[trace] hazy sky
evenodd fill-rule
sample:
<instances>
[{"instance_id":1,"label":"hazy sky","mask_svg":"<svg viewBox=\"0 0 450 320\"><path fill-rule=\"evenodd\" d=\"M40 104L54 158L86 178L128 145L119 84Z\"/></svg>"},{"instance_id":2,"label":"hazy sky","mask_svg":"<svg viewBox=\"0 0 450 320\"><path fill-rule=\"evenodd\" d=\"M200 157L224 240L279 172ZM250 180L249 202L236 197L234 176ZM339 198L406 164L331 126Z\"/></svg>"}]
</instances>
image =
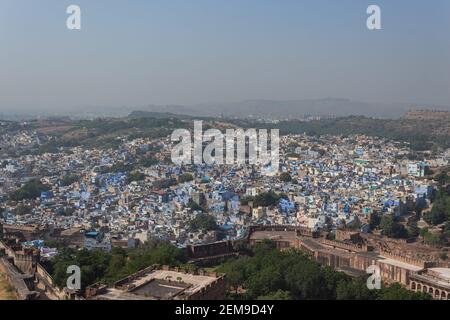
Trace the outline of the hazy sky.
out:
<instances>
[{"instance_id":1,"label":"hazy sky","mask_svg":"<svg viewBox=\"0 0 450 320\"><path fill-rule=\"evenodd\" d=\"M450 0L438 0L239 0L0 0L0 110L38 110L75 108L81 106L108 106L160 104L185 104L253 99L292 99L338 97L375 102L412 102L450 105ZM369 4L378 4L382 10L382 31L369 31L366 27L366 9ZM66 7L76 3L82 8L82 31L66 30Z\"/></svg>"}]
</instances>

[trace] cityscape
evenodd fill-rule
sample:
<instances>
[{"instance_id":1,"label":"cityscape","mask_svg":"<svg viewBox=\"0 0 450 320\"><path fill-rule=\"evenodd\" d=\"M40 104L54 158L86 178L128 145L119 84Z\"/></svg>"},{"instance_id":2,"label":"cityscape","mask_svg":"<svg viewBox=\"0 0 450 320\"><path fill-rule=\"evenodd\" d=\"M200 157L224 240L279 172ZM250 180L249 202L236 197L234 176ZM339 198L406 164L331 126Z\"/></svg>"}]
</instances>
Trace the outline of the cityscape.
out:
<instances>
[{"instance_id":1,"label":"cityscape","mask_svg":"<svg viewBox=\"0 0 450 320\"><path fill-rule=\"evenodd\" d=\"M279 170L268 170L264 164L173 164L171 158L172 139L164 133L170 126L193 127L192 120L180 117L155 120L153 112L148 118L106 119L92 121L91 134L87 133L86 123L64 119L40 120L19 123L2 121L2 164L1 169L3 267L19 299L177 299L224 298L231 294L258 298L252 290L265 292L270 289L246 288L245 275L234 275L252 251L263 246L314 260L320 265L328 266L350 277L367 277L366 270L372 264L380 267L381 282L387 285L400 284L401 288L437 299L447 299L449 292L449 271L447 245L449 237L448 193L450 149L437 146L433 150L413 151L408 142L362 134L309 136L305 134L285 134L280 137ZM72 263L86 269L86 276L81 278L81 287L75 290L68 289L66 268ZM434 110L407 113L408 121L434 121ZM155 130L150 138L126 133L137 125ZM165 292L154 283L155 278L162 283L174 281L180 285L174 292ZM232 120L210 119L203 125L212 127L236 126ZM91 146L69 146L79 134L92 140ZM295 298L292 291L280 289L271 295ZM93 269L96 259L105 259L110 262L100 270ZM351 293L340 288L335 297ZM403 291L395 293L420 298ZM450 113L439 113L439 117L450 117ZM121 122L124 134L116 130ZM300 297L309 298L304 292Z\"/></svg>"},{"instance_id":2,"label":"cityscape","mask_svg":"<svg viewBox=\"0 0 450 320\"><path fill-rule=\"evenodd\" d=\"M129 6L112 1L109 15L98 15L98 3L82 1L55 7L44 1L49 10L47 23L38 28L48 46L35 42L34 33L25 35L15 16L27 1L1 1L0 7L11 12L5 20L11 31L0 31L6 40L7 53L0 53L6 72L0 79L0 145L0 300L143 301L182 301L171 313L176 316L247 315L272 315L280 310L275 301L344 300L450 300L450 58L450 46L440 37L450 20L440 14L450 7L438 0L433 10L414 0L409 11L429 13L430 25L414 37L390 18L402 6L381 1L353 6L345 0L342 23L332 31L341 42L334 43L316 27L311 27L314 47L304 48L291 39L309 37L290 26L296 9L313 26L316 22L304 12L324 10L330 1L276 4L271 0L259 7L256 3L242 5L241 13L233 13L231 4L212 4L202 0L196 5L135 2ZM335 44L363 39L375 47L362 49L375 60L366 72L360 55ZM101 26L122 11L128 13L121 27L113 26L114 42ZM207 304L189 305L190 301L227 301L219 311ZM168 30L163 16L173 18L176 11L186 15ZM159 43L154 48L132 36L138 25L143 31L137 35ZM72 63L75 69L65 83L62 67ZM36 61L26 49L23 40L36 45ZM305 50L306 62L296 65L291 58ZM153 22L146 18L150 9L162 15ZM224 28L235 17L233 38ZM389 54L384 49L393 41L399 41ZM50 31L60 19L62 30ZM261 36L261 29L267 34L268 48ZM68 49L68 58L62 58L60 50ZM405 38L392 38L390 31ZM254 8L256 16L246 19ZM361 30L350 31L358 23ZM72 101L63 100L70 92Z\"/></svg>"}]
</instances>

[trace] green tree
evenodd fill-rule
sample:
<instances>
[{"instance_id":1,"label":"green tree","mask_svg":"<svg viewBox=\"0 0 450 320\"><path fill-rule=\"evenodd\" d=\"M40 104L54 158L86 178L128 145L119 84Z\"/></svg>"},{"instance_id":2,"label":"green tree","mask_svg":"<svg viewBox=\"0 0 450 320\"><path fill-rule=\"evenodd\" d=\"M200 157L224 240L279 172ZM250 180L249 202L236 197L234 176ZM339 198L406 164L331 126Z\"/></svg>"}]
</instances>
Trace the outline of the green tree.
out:
<instances>
[{"instance_id":1,"label":"green tree","mask_svg":"<svg viewBox=\"0 0 450 320\"><path fill-rule=\"evenodd\" d=\"M291 294L287 291L282 290L278 290L275 292L270 292L269 294L261 296L258 297L257 300L292 300L292 298Z\"/></svg>"},{"instance_id":2,"label":"green tree","mask_svg":"<svg viewBox=\"0 0 450 320\"><path fill-rule=\"evenodd\" d=\"M445 239L442 233L435 233L427 232L424 236L424 242L429 245L434 246L441 246L445 244Z\"/></svg>"},{"instance_id":3,"label":"green tree","mask_svg":"<svg viewBox=\"0 0 450 320\"><path fill-rule=\"evenodd\" d=\"M58 215L64 216L68 217L66 216L71 216L75 213L75 209L71 207L66 207L59 209L57 212Z\"/></svg>"},{"instance_id":4,"label":"green tree","mask_svg":"<svg viewBox=\"0 0 450 320\"><path fill-rule=\"evenodd\" d=\"M450 195L446 188L441 187L438 191L434 201L433 206L431 211L424 215L424 220L428 223L433 225L437 225L445 222L450 220Z\"/></svg>"},{"instance_id":5,"label":"green tree","mask_svg":"<svg viewBox=\"0 0 450 320\"><path fill-rule=\"evenodd\" d=\"M347 226L350 230L359 231L361 229L362 225L361 221L360 220L356 215L354 218L354 219L351 224L347 225Z\"/></svg>"},{"instance_id":6,"label":"green tree","mask_svg":"<svg viewBox=\"0 0 450 320\"><path fill-rule=\"evenodd\" d=\"M36 179L32 179L23 185L22 187L10 194L10 199L14 201L19 201L27 199L34 199L40 196L42 192L47 191L51 188L48 186L43 184L40 180Z\"/></svg>"},{"instance_id":7,"label":"green tree","mask_svg":"<svg viewBox=\"0 0 450 320\"><path fill-rule=\"evenodd\" d=\"M201 213L196 216L189 224L190 228L195 231L202 230L208 231L211 230L217 230L218 228L216 221L216 219L211 215L203 213Z\"/></svg>"},{"instance_id":8,"label":"green tree","mask_svg":"<svg viewBox=\"0 0 450 320\"><path fill-rule=\"evenodd\" d=\"M407 229L409 239L410 238L414 238L418 237L420 233L420 229L418 227L417 220L413 220L409 225Z\"/></svg>"},{"instance_id":9,"label":"green tree","mask_svg":"<svg viewBox=\"0 0 450 320\"><path fill-rule=\"evenodd\" d=\"M368 289L366 283L360 279L355 280L342 280L338 282L336 289L336 300L370 300L376 298L375 292Z\"/></svg>"},{"instance_id":10,"label":"green tree","mask_svg":"<svg viewBox=\"0 0 450 320\"><path fill-rule=\"evenodd\" d=\"M378 300L430 300L433 298L429 295L421 292L413 292L403 288L400 284L396 283L388 287L381 289L378 293Z\"/></svg>"},{"instance_id":11,"label":"green tree","mask_svg":"<svg viewBox=\"0 0 450 320\"><path fill-rule=\"evenodd\" d=\"M194 180L194 178L192 174L188 173L183 173L185 174L180 175L178 179L178 182L181 183L189 182Z\"/></svg>"},{"instance_id":12,"label":"green tree","mask_svg":"<svg viewBox=\"0 0 450 320\"><path fill-rule=\"evenodd\" d=\"M429 229L427 228L424 228L420 229L419 235L424 239L425 235L429 232Z\"/></svg>"},{"instance_id":13,"label":"green tree","mask_svg":"<svg viewBox=\"0 0 450 320\"><path fill-rule=\"evenodd\" d=\"M60 182L60 185L65 187L71 185L76 182L81 178L79 176L71 174L70 174L63 177Z\"/></svg>"},{"instance_id":14,"label":"green tree","mask_svg":"<svg viewBox=\"0 0 450 320\"><path fill-rule=\"evenodd\" d=\"M281 173L279 177L280 181L285 182L291 182L292 180L292 179L291 175L287 172L282 172L284 173Z\"/></svg>"},{"instance_id":15,"label":"green tree","mask_svg":"<svg viewBox=\"0 0 450 320\"><path fill-rule=\"evenodd\" d=\"M195 211L205 211L205 209L203 208L191 199L190 199L187 206L188 207L192 210Z\"/></svg>"},{"instance_id":16,"label":"green tree","mask_svg":"<svg viewBox=\"0 0 450 320\"><path fill-rule=\"evenodd\" d=\"M153 157L146 157L142 159L141 159L139 163L144 167L147 168L157 164L159 162Z\"/></svg>"},{"instance_id":17,"label":"green tree","mask_svg":"<svg viewBox=\"0 0 450 320\"><path fill-rule=\"evenodd\" d=\"M186 259L184 251L168 243L160 242L130 250L126 250L119 248L113 248L110 253L97 250L89 251L85 249L80 250L76 250L64 247L52 261L46 264L46 269L52 276L59 287L64 287L66 283L68 275L66 272L68 266L72 265L76 265L80 266L82 274L82 289L97 282L102 282L110 284L118 280L149 266L156 264L175 266L186 263Z\"/></svg>"},{"instance_id":18,"label":"green tree","mask_svg":"<svg viewBox=\"0 0 450 320\"><path fill-rule=\"evenodd\" d=\"M444 171L437 175L437 177L435 178L441 186L445 186L445 185L450 183L450 176L448 171Z\"/></svg>"},{"instance_id":19,"label":"green tree","mask_svg":"<svg viewBox=\"0 0 450 320\"><path fill-rule=\"evenodd\" d=\"M279 200L282 198L286 198L286 195L282 194L281 195L277 194L276 194L272 191L268 192L265 192L258 195L253 199L254 203L254 207L258 207L260 206L264 207L273 206L277 205Z\"/></svg>"},{"instance_id":20,"label":"green tree","mask_svg":"<svg viewBox=\"0 0 450 320\"><path fill-rule=\"evenodd\" d=\"M381 218L379 214L376 212L374 212L370 214L370 218L369 223L371 230L378 228L381 222Z\"/></svg>"},{"instance_id":21,"label":"green tree","mask_svg":"<svg viewBox=\"0 0 450 320\"><path fill-rule=\"evenodd\" d=\"M145 179L145 174L141 172L137 171L134 171L130 173L128 177L128 182L139 181L141 181Z\"/></svg>"},{"instance_id":22,"label":"green tree","mask_svg":"<svg viewBox=\"0 0 450 320\"><path fill-rule=\"evenodd\" d=\"M391 216L384 215L381 220L380 227L383 231L383 234L389 237L396 238L406 238L408 237L408 233L406 229L403 225L399 223Z\"/></svg>"}]
</instances>

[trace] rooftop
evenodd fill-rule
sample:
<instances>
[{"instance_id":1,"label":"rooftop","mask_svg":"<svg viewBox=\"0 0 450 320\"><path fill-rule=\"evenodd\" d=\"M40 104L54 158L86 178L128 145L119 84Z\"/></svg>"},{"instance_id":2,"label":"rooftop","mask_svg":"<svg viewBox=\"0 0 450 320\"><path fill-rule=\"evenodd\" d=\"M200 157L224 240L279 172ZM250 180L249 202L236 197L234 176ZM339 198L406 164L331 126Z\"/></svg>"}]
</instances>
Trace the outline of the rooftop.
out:
<instances>
[{"instance_id":1,"label":"rooftop","mask_svg":"<svg viewBox=\"0 0 450 320\"><path fill-rule=\"evenodd\" d=\"M439 276L440 277L449 281L450 281L450 268L430 268L429 271L433 272Z\"/></svg>"},{"instance_id":2,"label":"rooftop","mask_svg":"<svg viewBox=\"0 0 450 320\"><path fill-rule=\"evenodd\" d=\"M250 240L262 240L266 239L275 241L277 240L294 241L296 238L296 232L294 231L289 232L285 231L253 231L250 236Z\"/></svg>"},{"instance_id":3,"label":"rooftop","mask_svg":"<svg viewBox=\"0 0 450 320\"><path fill-rule=\"evenodd\" d=\"M383 263L395 266L400 267L404 269L407 269L412 271L417 272L424 269L421 267L417 266L407 263L397 260L392 259L390 258L382 257L379 261Z\"/></svg>"},{"instance_id":4,"label":"rooftop","mask_svg":"<svg viewBox=\"0 0 450 320\"><path fill-rule=\"evenodd\" d=\"M98 299L133 300L162 300L181 299L188 297L209 286L215 283L219 278L218 276L186 273L173 270L164 270L165 268L146 271L145 273L139 272L133 277L119 281L120 285L116 285L114 288L110 288L104 293L98 295Z\"/></svg>"}]
</instances>

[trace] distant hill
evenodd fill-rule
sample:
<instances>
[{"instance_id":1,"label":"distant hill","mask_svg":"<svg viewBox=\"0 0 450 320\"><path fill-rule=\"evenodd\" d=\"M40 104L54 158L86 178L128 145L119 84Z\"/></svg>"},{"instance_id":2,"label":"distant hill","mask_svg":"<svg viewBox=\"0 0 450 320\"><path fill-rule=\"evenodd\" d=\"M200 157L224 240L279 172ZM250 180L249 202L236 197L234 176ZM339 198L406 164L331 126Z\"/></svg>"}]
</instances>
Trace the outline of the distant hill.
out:
<instances>
[{"instance_id":1,"label":"distant hill","mask_svg":"<svg viewBox=\"0 0 450 320\"><path fill-rule=\"evenodd\" d=\"M267 100L259 99L231 102L207 103L187 105L151 105L129 106L81 106L76 108L52 110L33 110L17 114L14 110L7 112L3 110L0 114L0 119L11 120L29 120L39 118L70 116L71 119L91 119L110 117L125 117L129 115L136 118L147 117L163 118L167 116L174 118L179 115L186 117L209 117L283 119L298 119L310 116L332 117L363 116L381 118L400 118L407 112L411 110L435 110L450 111L450 106L445 106L409 103L386 104L380 103L371 103L348 99L336 98L324 98L319 99L275 100Z\"/></svg>"},{"instance_id":2,"label":"distant hill","mask_svg":"<svg viewBox=\"0 0 450 320\"><path fill-rule=\"evenodd\" d=\"M377 136L404 142L408 142L413 150L429 150L435 146L439 147L450 148L450 122L447 116L450 112L444 111L413 111L398 119L380 118L357 115L307 120L297 118L283 119L279 121L261 121L249 118L250 113L262 108L262 114L276 114L281 116L296 104L292 102L287 103L280 107L270 110L269 106L277 103L273 101L263 104L257 101L243 103L242 110L232 109L216 109L217 113L221 110L223 115L229 115L228 119L210 116L203 116L186 115L182 106L172 106L171 112L165 111L135 111L124 117L114 118L97 118L93 120L70 120L66 118L41 119L28 121L25 125L17 122L2 122L0 126L0 134L27 129L35 131L41 135L41 140L44 144L39 147L39 152L56 152L59 147L70 147L82 145L90 147L115 147L119 145L122 139L133 139L141 137L156 138L165 137L171 134L175 129L192 127L192 121L196 119L205 120L205 125L213 125L221 130L230 127L259 128L279 128L282 134L292 133L297 134L305 133L309 135L317 136L330 134L337 135L365 134L371 136ZM320 102L316 102L318 106L335 105L338 100L324 100ZM348 104L347 100L343 100L338 103L350 105L349 110L357 106L364 107L368 105L361 103ZM229 116L236 114L247 114L247 116L235 117ZM213 113L213 109L209 109L209 113Z\"/></svg>"},{"instance_id":3,"label":"distant hill","mask_svg":"<svg viewBox=\"0 0 450 320\"><path fill-rule=\"evenodd\" d=\"M127 118L132 119L148 118L161 119L168 119L172 118L179 119L185 119L193 117L181 114L176 114L168 112L163 112L143 111L134 111L129 114Z\"/></svg>"},{"instance_id":4,"label":"distant hill","mask_svg":"<svg viewBox=\"0 0 450 320\"><path fill-rule=\"evenodd\" d=\"M309 121L292 120L280 121L276 123L267 123L262 125L256 122L249 120L232 120L234 124L244 127L252 128L250 127L278 128L282 134L301 134L305 133L312 136L329 135L340 135L363 134L370 136L376 136L409 143L412 149L417 151L428 150L435 146L450 148L450 121L447 119L435 119L429 120L419 119L378 119L361 116L350 116L331 119L325 119Z\"/></svg>"},{"instance_id":5,"label":"distant hill","mask_svg":"<svg viewBox=\"0 0 450 320\"><path fill-rule=\"evenodd\" d=\"M450 122L450 111L432 110L413 110L415 111L410 111L405 114L404 119L413 120L435 120L440 121L445 119Z\"/></svg>"},{"instance_id":6,"label":"distant hill","mask_svg":"<svg viewBox=\"0 0 450 320\"><path fill-rule=\"evenodd\" d=\"M272 100L248 100L240 102L201 104L187 106L177 105L151 105L144 109L146 111L179 114L194 116L228 117L237 118L276 118L280 119L293 118L301 118L307 116L334 116L338 117L349 116L365 116L381 118L400 118L407 112L412 109L419 109L414 104L391 104L369 103L345 99L331 98L321 99L287 100L282 101ZM427 107L421 106L420 109L435 109L450 110L450 107L436 106L431 106Z\"/></svg>"}]
</instances>

